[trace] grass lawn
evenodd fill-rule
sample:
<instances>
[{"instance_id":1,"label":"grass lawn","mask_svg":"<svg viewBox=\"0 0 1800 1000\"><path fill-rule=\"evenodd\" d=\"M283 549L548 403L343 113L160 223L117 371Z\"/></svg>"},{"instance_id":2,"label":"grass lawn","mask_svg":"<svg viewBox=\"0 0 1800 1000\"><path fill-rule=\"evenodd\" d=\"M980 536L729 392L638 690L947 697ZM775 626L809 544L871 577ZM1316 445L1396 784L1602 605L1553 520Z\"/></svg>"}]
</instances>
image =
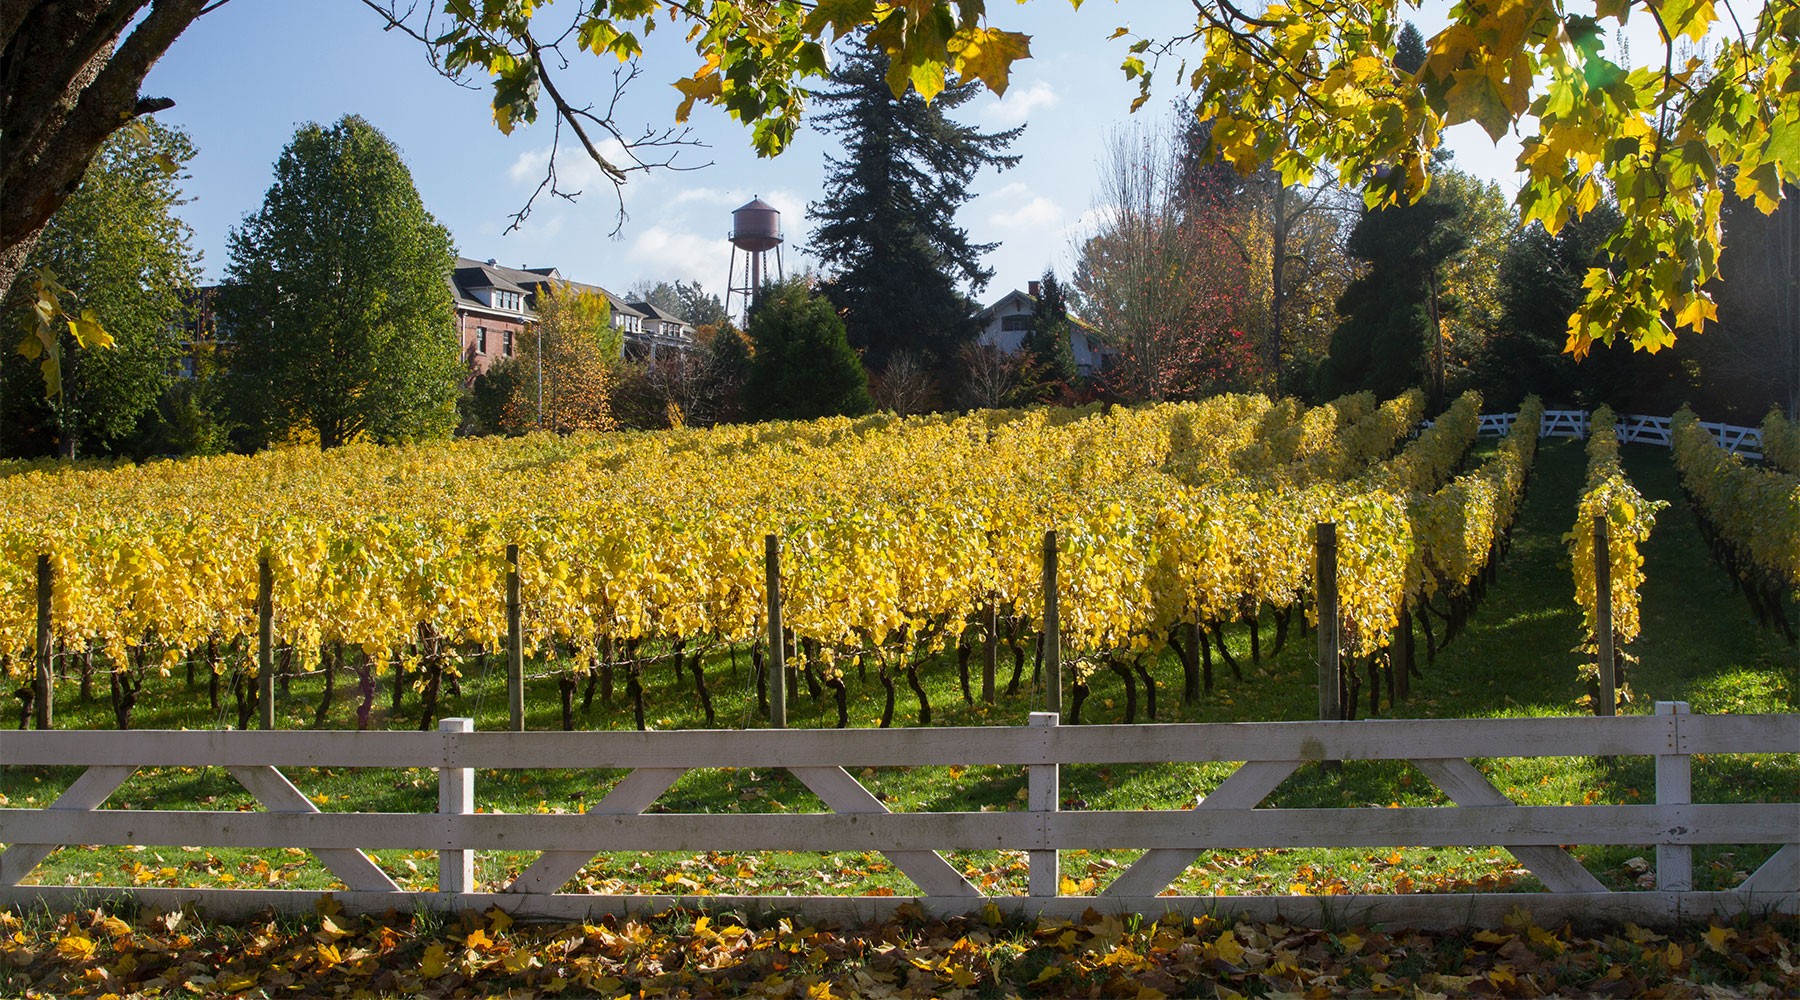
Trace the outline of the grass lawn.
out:
<instances>
[{"instance_id":1,"label":"grass lawn","mask_svg":"<svg viewBox=\"0 0 1800 1000\"><path fill-rule=\"evenodd\" d=\"M1547 440L1540 451L1529 495L1499 577L1461 635L1427 664L1405 703L1381 707L1385 717L1446 718L1578 714L1580 623L1562 535L1570 530L1586 461L1580 443ZM1800 651L1758 626L1723 571L1709 561L1665 450L1628 446L1626 467L1645 496L1670 501L1644 551L1643 635L1634 645L1629 712L1648 713L1656 700L1687 700L1697 714L1793 711ZM1506 851L1499 849L1277 850L1208 853L1174 885L1183 894L1392 892L1541 887ZM594 891L737 894L913 892L912 884L875 854L815 855L721 851L703 855L608 854L591 862L577 881ZM234 851L173 847L59 849L33 876L40 883L327 887L333 879L303 851ZM1280 655L1269 655L1275 629L1265 618L1261 662L1253 662L1245 629L1228 630L1245 677L1217 665L1218 686L1193 704L1181 704L1180 669L1171 656L1158 669L1158 721L1212 722L1309 719L1316 713L1312 636L1296 628ZM1649 758L1478 761L1498 787L1522 804L1639 803L1653 799L1654 763ZM1019 767L874 769L858 775L893 810L1023 808L1025 778ZM1207 793L1229 774L1232 764L1064 768L1064 808L1173 808ZM1351 763L1334 773L1303 767L1264 803L1284 807L1427 805L1445 800L1422 775L1404 763ZM824 808L786 771L737 769L688 773L654 808L659 811L766 812ZM288 774L324 810L433 811L438 783L429 769L319 769ZM477 772L477 803L483 810L576 812L599 800L621 773L583 771ZM1800 754L1695 760L1695 801L1792 801L1800 787ZM222 769L153 768L134 776L107 804L115 807L227 809L256 805ZM228 696L218 711L179 673L145 681L134 720L135 728L220 728L237 719ZM1021 725L1042 699L1025 690L990 707L964 704L952 656L922 671L936 725ZM440 716L472 716L481 730L506 727L504 676L498 663L479 657L464 663L462 692L443 698ZM664 658L644 670L648 722L655 729L703 727L692 681ZM719 726L749 725L756 705L747 654L711 653L706 664ZM0 805L46 805L77 776L72 768L0 767ZM1729 888L1770 854L1769 847L1695 849L1696 889ZM992 892L1024 892L1023 852L955 854L953 861ZM1133 853L1064 852L1064 891L1090 893L1106 886ZM1612 888L1632 888L1650 847L1577 848L1585 865ZM58 691L58 728L113 728L103 677L96 698L83 704L71 681ZM376 859L405 888L435 887L436 854L381 851ZM320 689L317 677L296 680L277 708L281 728L312 729ZM621 674L614 698L576 712L578 729L631 729L635 724ZM561 729L560 697L554 679L543 675L528 685L528 729ZM1123 721L1124 691L1111 673L1100 673L1082 714L1086 723ZM882 711L882 685L846 669L852 726L874 726ZM815 701L802 685L790 708L790 726L834 726L837 712L829 697ZM483 853L478 873L483 889L502 885L531 855ZM328 728L356 728L354 680L342 678ZM384 683L373 725L416 729L416 694L391 718ZM895 725L913 724L917 707L901 678ZM1011 670L1003 647L1001 686Z\"/></svg>"}]
</instances>

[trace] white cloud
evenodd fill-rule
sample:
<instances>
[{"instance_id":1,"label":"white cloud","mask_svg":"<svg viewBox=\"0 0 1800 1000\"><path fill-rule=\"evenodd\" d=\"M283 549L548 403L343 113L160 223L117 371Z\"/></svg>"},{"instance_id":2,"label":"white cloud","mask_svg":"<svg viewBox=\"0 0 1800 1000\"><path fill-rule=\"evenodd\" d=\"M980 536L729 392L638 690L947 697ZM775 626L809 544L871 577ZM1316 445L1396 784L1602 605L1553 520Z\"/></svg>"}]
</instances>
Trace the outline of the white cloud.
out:
<instances>
[{"instance_id":1,"label":"white cloud","mask_svg":"<svg viewBox=\"0 0 1800 1000\"><path fill-rule=\"evenodd\" d=\"M1050 199L1042 196L1036 196L1014 210L993 213L989 218L989 222L996 227L1012 229L1042 229L1055 227L1062 222L1064 215L1062 208Z\"/></svg>"},{"instance_id":2,"label":"white cloud","mask_svg":"<svg viewBox=\"0 0 1800 1000\"><path fill-rule=\"evenodd\" d=\"M640 277L651 280L697 280L710 289L719 286L730 262L730 243L722 236L710 237L691 232L652 226L643 231L633 240L627 257L635 267Z\"/></svg>"},{"instance_id":3,"label":"white cloud","mask_svg":"<svg viewBox=\"0 0 1800 1000\"><path fill-rule=\"evenodd\" d=\"M1002 125L1010 126L1025 123L1034 111L1055 106L1060 100L1054 89L1048 82L1039 80L1025 87L1014 86L1008 89L1005 95L982 109L981 115L984 120Z\"/></svg>"},{"instance_id":4,"label":"white cloud","mask_svg":"<svg viewBox=\"0 0 1800 1000\"><path fill-rule=\"evenodd\" d=\"M1007 199L1025 197L1032 193L1032 189L1022 182L1013 181L990 193L989 197L1000 199Z\"/></svg>"},{"instance_id":5,"label":"white cloud","mask_svg":"<svg viewBox=\"0 0 1800 1000\"><path fill-rule=\"evenodd\" d=\"M556 150L557 187L564 192L596 193L611 186L610 179L580 144L564 144ZM508 169L509 178L517 184L534 186L542 180L551 158L552 148L547 146L521 153ZM628 149L617 139L609 138L599 145L600 154L610 163L622 166L636 165Z\"/></svg>"},{"instance_id":6,"label":"white cloud","mask_svg":"<svg viewBox=\"0 0 1800 1000\"><path fill-rule=\"evenodd\" d=\"M749 200L740 191L706 187L697 187L680 190L671 201L671 205L699 204L708 205L735 206Z\"/></svg>"},{"instance_id":7,"label":"white cloud","mask_svg":"<svg viewBox=\"0 0 1800 1000\"><path fill-rule=\"evenodd\" d=\"M1114 206L1105 205L1091 208L1083 212L1074 223L1065 228L1065 236L1069 241L1082 242L1096 234L1112 221L1115 211Z\"/></svg>"}]
</instances>

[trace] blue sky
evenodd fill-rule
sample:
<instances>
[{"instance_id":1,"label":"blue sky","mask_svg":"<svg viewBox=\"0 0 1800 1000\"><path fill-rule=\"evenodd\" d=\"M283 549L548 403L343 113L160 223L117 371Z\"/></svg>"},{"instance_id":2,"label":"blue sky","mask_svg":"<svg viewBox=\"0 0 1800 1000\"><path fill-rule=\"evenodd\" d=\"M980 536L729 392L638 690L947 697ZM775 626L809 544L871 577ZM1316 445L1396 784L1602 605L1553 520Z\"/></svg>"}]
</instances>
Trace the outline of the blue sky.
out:
<instances>
[{"instance_id":1,"label":"blue sky","mask_svg":"<svg viewBox=\"0 0 1800 1000\"><path fill-rule=\"evenodd\" d=\"M428 209L450 229L460 254L516 266L558 266L566 276L624 291L640 280L695 279L722 295L728 269L730 210L758 195L782 210L789 270L807 264L805 204L819 197L829 140L807 128L781 157L761 160L750 151L748 130L715 111L696 109L692 136L710 146L682 156L700 170L635 175L623 193L629 218L615 239L616 198L572 146L559 155L559 167L586 192L576 204L541 199L520 232L502 233L538 181L551 138L547 120L504 137L493 125L485 91L461 89L431 70L417 41L382 29L376 16L356 0L233 0L191 26L152 72L143 91L177 101L161 118L188 130L198 148L183 214L193 229L210 279L223 274L228 230L260 205L278 155L298 125L359 113L389 135L402 151ZM959 218L974 240L1002 244L987 260L997 274L982 298L989 302L1054 265L1066 275L1074 236L1092 210L1101 154L1109 131L1134 119L1160 120L1178 93L1170 65L1156 100L1132 117L1127 108L1137 89L1118 71L1127 40L1105 40L1118 25L1149 35L1180 33L1185 5L1159 0L1089 1L1078 11L1056 0L1029 3L990 5L994 24L1031 33L1034 58L1016 65L1004 99L985 94L963 108L959 118L989 130L1028 125L1013 150L1023 158L1017 169L980 176ZM673 31L650 35L641 71L618 115L625 132L671 124L679 95L669 84L693 69L696 59ZM1497 150L1480 130L1464 125L1451 136L1459 166L1501 181L1510 196L1513 149ZM579 55L562 86L598 101L610 94L612 62ZM1435 0L1422 12L1420 27L1429 35L1431 14L1445 5Z\"/></svg>"}]
</instances>

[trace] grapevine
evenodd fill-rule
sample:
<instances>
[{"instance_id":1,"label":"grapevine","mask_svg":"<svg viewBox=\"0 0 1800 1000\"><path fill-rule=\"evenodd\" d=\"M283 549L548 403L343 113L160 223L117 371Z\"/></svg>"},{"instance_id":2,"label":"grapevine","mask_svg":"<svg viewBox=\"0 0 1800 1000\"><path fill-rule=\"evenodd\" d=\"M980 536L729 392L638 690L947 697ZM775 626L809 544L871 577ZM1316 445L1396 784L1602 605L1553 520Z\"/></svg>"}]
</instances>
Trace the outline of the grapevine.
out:
<instances>
[{"instance_id":1,"label":"grapevine","mask_svg":"<svg viewBox=\"0 0 1800 1000\"><path fill-rule=\"evenodd\" d=\"M1623 661L1623 647L1633 641L1640 632L1639 588L1645 580L1639 546L1650 537L1657 511L1668 505L1647 500L1629 481L1620 464L1615 413L1604 404L1590 415L1586 485L1578 504L1574 528L1563 537L1571 552L1576 601L1584 612L1584 651L1598 655L1600 651L1596 538L1594 531L1595 520L1604 520L1607 527L1612 641L1615 659ZM1631 700L1621 663L1615 663L1615 679L1622 701ZM1599 671L1595 669L1588 675L1596 705L1599 701Z\"/></svg>"},{"instance_id":2,"label":"grapevine","mask_svg":"<svg viewBox=\"0 0 1800 1000\"><path fill-rule=\"evenodd\" d=\"M1778 408L1773 408L1766 417L1761 428L1762 453L1766 463L1786 472L1800 474L1800 427L1785 417Z\"/></svg>"},{"instance_id":3,"label":"grapevine","mask_svg":"<svg viewBox=\"0 0 1800 1000\"><path fill-rule=\"evenodd\" d=\"M1792 642L1797 637L1783 607L1783 594L1800 594L1800 476L1747 466L1739 457L1723 449L1689 409L1684 408L1673 417L1675 463L1684 488L1701 523L1702 532L1714 554L1724 565L1763 624L1780 629Z\"/></svg>"},{"instance_id":4,"label":"grapevine","mask_svg":"<svg viewBox=\"0 0 1800 1000\"><path fill-rule=\"evenodd\" d=\"M504 644L507 545L517 545L526 657L640 669L639 647L685 650L704 698L698 651L714 644L751 648L765 638L763 536L781 537L785 623L810 678L841 684L846 657L898 672L962 644L990 606L999 609L1019 650L1042 624L1040 542L1047 528L1062 536L1061 630L1078 683L1099 666L1143 666L1186 626L1211 630L1272 607L1282 628L1311 592L1313 525L1339 523L1343 614L1352 654L1371 656L1394 636L1414 569L1412 492L1449 473L1467 447L1479 402L1468 398L1394 456L1423 409L1418 393L1381 403L1363 393L1310 409L1249 394L1136 408L999 411L903 418L890 415L647 433L541 435L380 448L359 443L324 454L302 450L120 467L21 467L0 481L0 493L22 513L0 535L0 654L15 677L31 670L36 559L47 553L54 577L52 625L59 642L109 662L116 674L170 669L204 649L212 669L250 670L256 659L258 563L271 571L280 670L354 670L366 710L375 678L396 672L422 692L455 682L458 661ZM576 677L564 676L565 720Z\"/></svg>"}]
</instances>

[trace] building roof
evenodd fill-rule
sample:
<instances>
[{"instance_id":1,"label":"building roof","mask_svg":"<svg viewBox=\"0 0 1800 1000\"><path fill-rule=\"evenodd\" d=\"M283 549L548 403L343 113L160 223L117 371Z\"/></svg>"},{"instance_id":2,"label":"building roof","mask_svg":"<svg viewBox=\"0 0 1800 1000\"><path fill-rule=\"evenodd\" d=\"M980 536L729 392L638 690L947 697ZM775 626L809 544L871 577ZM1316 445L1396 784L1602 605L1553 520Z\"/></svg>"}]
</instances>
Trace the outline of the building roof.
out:
<instances>
[{"instance_id":1,"label":"building roof","mask_svg":"<svg viewBox=\"0 0 1800 1000\"><path fill-rule=\"evenodd\" d=\"M1022 310L1034 310L1037 300L1035 296L1017 289L1013 289L978 312L976 318L979 323L985 325L1011 301L1016 298L1018 304L1015 308ZM1073 313L1069 313L1068 318L1074 326L1095 337L1102 337L1101 332L1091 324Z\"/></svg>"},{"instance_id":2,"label":"building roof","mask_svg":"<svg viewBox=\"0 0 1800 1000\"><path fill-rule=\"evenodd\" d=\"M692 325L688 320L660 308L649 302L640 300L633 300L628 303L632 308L641 313L647 318L655 319L662 322L675 323L687 326Z\"/></svg>"},{"instance_id":3,"label":"building roof","mask_svg":"<svg viewBox=\"0 0 1800 1000\"><path fill-rule=\"evenodd\" d=\"M614 314L644 316L648 314L601 286L564 279L556 267L524 268L510 268L491 261L485 262L458 257L451 279L457 305L473 308L489 308L472 292L477 289L494 288L519 292L534 297L540 289L556 281L575 290L603 295L607 298Z\"/></svg>"}]
</instances>

